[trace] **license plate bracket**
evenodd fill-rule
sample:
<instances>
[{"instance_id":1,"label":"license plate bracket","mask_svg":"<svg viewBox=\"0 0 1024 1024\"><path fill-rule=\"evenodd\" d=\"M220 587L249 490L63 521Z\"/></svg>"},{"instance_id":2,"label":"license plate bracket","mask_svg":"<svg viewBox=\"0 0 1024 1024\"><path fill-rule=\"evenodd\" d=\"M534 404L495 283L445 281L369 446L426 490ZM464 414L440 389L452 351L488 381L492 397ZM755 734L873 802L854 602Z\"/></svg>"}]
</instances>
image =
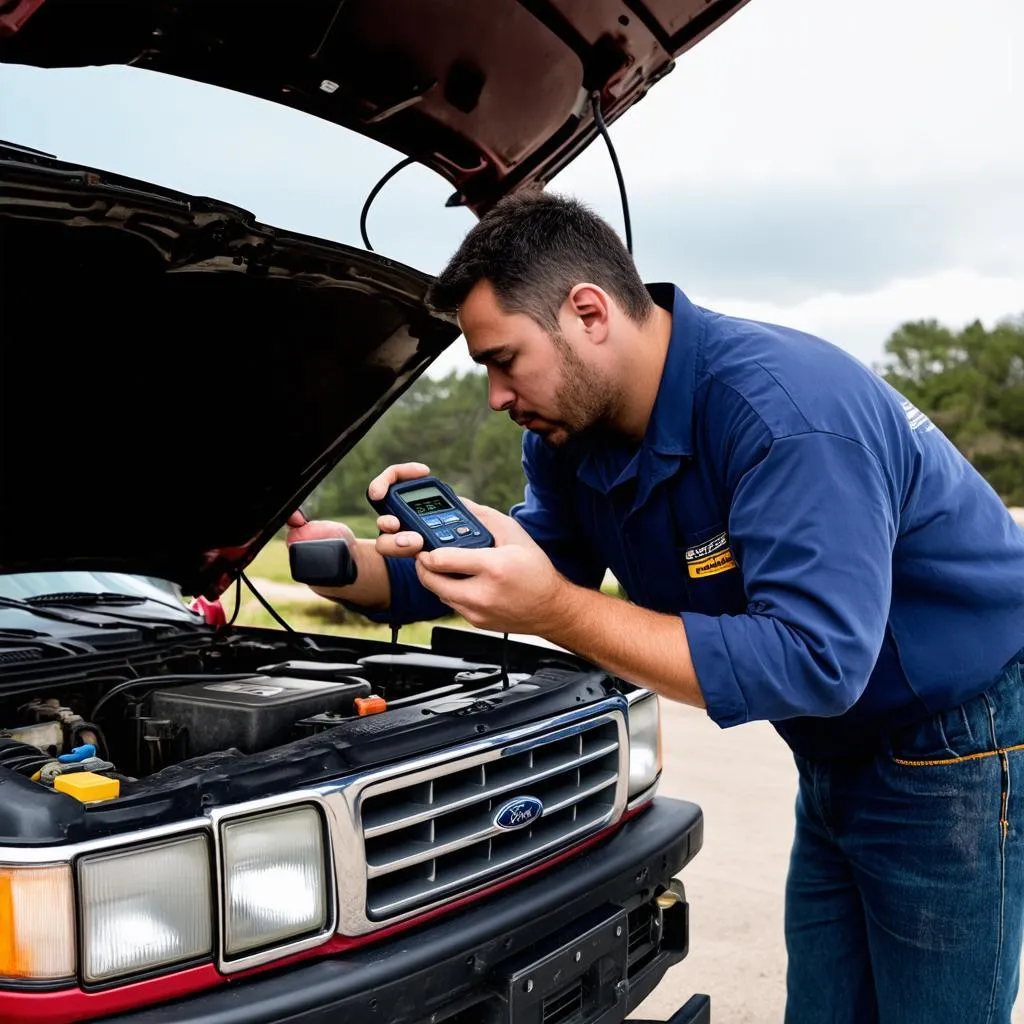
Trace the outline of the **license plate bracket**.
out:
<instances>
[{"instance_id":1,"label":"license plate bracket","mask_svg":"<svg viewBox=\"0 0 1024 1024\"><path fill-rule=\"evenodd\" d=\"M594 914L570 935L561 934L552 938L544 947L531 949L528 956L518 960L502 974L508 1021L512 1024L575 1024L600 1020L604 1013L623 1000L628 990L627 973L628 928L626 911L619 909Z\"/></svg>"}]
</instances>

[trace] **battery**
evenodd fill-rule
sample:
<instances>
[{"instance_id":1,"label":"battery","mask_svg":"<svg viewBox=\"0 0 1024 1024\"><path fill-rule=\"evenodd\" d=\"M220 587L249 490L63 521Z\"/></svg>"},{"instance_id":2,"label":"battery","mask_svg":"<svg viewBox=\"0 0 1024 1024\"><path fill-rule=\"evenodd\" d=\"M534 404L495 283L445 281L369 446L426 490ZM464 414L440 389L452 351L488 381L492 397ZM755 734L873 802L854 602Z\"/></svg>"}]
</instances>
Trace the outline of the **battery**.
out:
<instances>
[{"instance_id":1,"label":"battery","mask_svg":"<svg viewBox=\"0 0 1024 1024\"><path fill-rule=\"evenodd\" d=\"M335 680L253 675L251 679L197 682L155 691L151 696L152 717L168 720L186 730L189 757L235 748L245 753L258 753L293 739L293 725L301 719L327 712L352 715L354 698L370 695L370 683L360 679Z\"/></svg>"}]
</instances>

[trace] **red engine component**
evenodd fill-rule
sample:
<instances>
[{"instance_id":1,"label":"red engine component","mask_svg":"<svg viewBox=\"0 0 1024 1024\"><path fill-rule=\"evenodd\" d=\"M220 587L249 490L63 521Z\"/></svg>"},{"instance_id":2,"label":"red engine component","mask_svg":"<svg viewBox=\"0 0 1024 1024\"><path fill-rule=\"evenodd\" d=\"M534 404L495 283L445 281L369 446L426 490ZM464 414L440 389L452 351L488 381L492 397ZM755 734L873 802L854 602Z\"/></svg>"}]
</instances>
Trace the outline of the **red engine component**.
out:
<instances>
[{"instance_id":1,"label":"red engine component","mask_svg":"<svg viewBox=\"0 0 1024 1024\"><path fill-rule=\"evenodd\" d=\"M208 624L216 626L223 626L227 624L227 616L222 603L219 599L211 601L204 597L198 596L192 602L190 606L193 611L201 612Z\"/></svg>"}]
</instances>

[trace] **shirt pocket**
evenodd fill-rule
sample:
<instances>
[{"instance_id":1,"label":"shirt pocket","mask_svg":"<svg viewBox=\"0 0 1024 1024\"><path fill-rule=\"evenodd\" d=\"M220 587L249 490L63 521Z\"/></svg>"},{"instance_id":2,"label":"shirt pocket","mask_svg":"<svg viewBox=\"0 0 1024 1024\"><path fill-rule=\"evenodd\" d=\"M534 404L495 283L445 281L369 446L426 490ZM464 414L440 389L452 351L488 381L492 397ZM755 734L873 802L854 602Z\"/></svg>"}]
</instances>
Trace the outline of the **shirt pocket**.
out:
<instances>
[{"instance_id":1,"label":"shirt pocket","mask_svg":"<svg viewBox=\"0 0 1024 1024\"><path fill-rule=\"evenodd\" d=\"M684 534L682 546L677 549L677 556L687 588L691 610L708 615L742 614L746 611L747 599L741 570L731 549L725 524L719 523L701 530Z\"/></svg>"}]
</instances>

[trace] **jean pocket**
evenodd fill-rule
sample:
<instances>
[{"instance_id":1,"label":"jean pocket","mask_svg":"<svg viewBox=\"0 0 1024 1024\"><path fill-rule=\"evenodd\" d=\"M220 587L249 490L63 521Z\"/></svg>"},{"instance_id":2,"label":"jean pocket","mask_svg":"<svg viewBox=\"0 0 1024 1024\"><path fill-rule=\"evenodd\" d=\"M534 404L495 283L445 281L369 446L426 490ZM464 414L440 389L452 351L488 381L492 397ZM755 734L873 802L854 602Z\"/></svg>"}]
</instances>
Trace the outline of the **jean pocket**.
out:
<instances>
[{"instance_id":1,"label":"jean pocket","mask_svg":"<svg viewBox=\"0 0 1024 1024\"><path fill-rule=\"evenodd\" d=\"M898 731L890 739L890 757L898 764L920 767L958 763L999 752L992 731L992 701L988 694L984 693L960 705L940 712L922 722Z\"/></svg>"},{"instance_id":2,"label":"jean pocket","mask_svg":"<svg viewBox=\"0 0 1024 1024\"><path fill-rule=\"evenodd\" d=\"M1024 750L1024 660L1019 655L1001 673L988 689L958 706L938 713L923 722L899 731L890 737L890 755L896 763L913 766L923 766L956 763Z\"/></svg>"}]
</instances>

